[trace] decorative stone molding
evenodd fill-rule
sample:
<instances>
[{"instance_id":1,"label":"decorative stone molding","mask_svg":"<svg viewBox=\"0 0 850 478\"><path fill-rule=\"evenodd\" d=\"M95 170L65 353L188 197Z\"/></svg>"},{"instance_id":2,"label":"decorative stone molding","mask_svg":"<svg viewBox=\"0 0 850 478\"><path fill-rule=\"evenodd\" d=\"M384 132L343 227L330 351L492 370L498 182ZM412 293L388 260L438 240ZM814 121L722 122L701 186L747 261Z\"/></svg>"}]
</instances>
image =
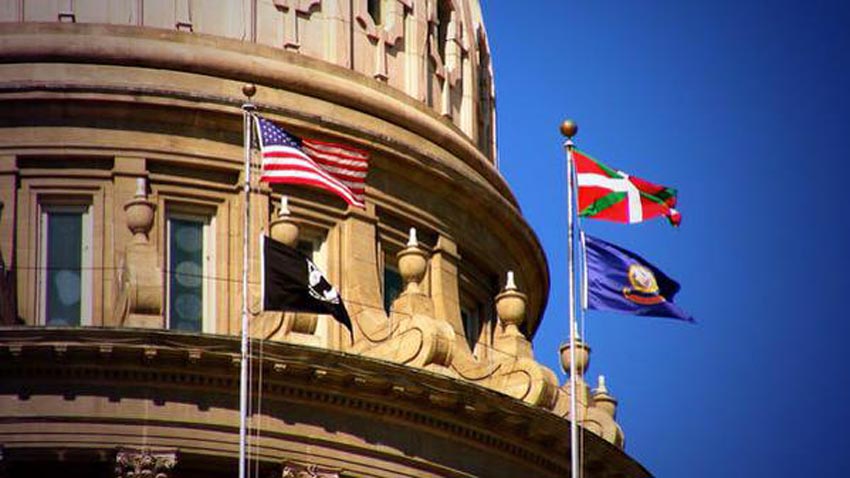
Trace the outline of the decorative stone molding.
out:
<instances>
[{"instance_id":1,"label":"decorative stone molding","mask_svg":"<svg viewBox=\"0 0 850 478\"><path fill-rule=\"evenodd\" d=\"M454 0L450 0L451 8L450 18L445 41L444 54L440 54L438 29L439 21L436 1L428 3L427 20L428 24L427 45L427 56L435 65L433 74L440 80L440 113L445 116L452 117L451 90L458 85L463 75L463 58L467 53L468 49L465 44L464 29L464 23L461 19L462 9Z\"/></svg>"},{"instance_id":2,"label":"decorative stone molding","mask_svg":"<svg viewBox=\"0 0 850 478\"><path fill-rule=\"evenodd\" d=\"M117 451L116 457L115 478L169 478L171 472L177 464L177 449L169 449L130 448L122 448Z\"/></svg>"},{"instance_id":3,"label":"decorative stone molding","mask_svg":"<svg viewBox=\"0 0 850 478\"><path fill-rule=\"evenodd\" d=\"M309 16L313 12L315 8L321 5L321 0L274 0L274 6L282 12L284 21L283 32L284 38L282 47L286 50L300 52L301 40L300 29L298 23L298 15Z\"/></svg>"},{"instance_id":4,"label":"decorative stone molding","mask_svg":"<svg viewBox=\"0 0 850 478\"><path fill-rule=\"evenodd\" d=\"M534 360L531 344L518 328L526 318L527 296L519 291L515 283L513 271L508 271L505 288L495 298L496 310L499 320L499 328L494 341L494 347L498 352L493 360L503 365L491 381L490 386L533 405L549 409L553 406L557 390L557 379L554 373Z\"/></svg>"},{"instance_id":5,"label":"decorative stone molding","mask_svg":"<svg viewBox=\"0 0 850 478\"><path fill-rule=\"evenodd\" d=\"M377 24L368 12L366 0L359 0L354 3L355 11L355 19L360 28L364 30L366 36L375 48L374 69L373 78L386 82L389 78L387 59L389 49L395 48L398 43L403 40L405 17L413 8L412 0L392 0L383 4L386 8L385 20Z\"/></svg>"},{"instance_id":6,"label":"decorative stone molding","mask_svg":"<svg viewBox=\"0 0 850 478\"><path fill-rule=\"evenodd\" d=\"M269 341L261 357L255 355L255 373L263 370L262 392L284 402L316 404L331 414L360 415L377 423L387 419L406 428L420 430L535 464L544 470L560 470L552 476L567 476L569 422L540 407L530 407L501 393L490 392L465 380L452 380L440 374L424 373L416 368L327 349ZM23 397L27 397L28 384L49 381L75 388L80 376L86 376L85 396L139 397L140 388L167 394L179 383L180 393L191 402L206 403L206 397L232 396L239 383L238 362L240 344L238 336L175 334L168 331L112 328L46 328L23 327L5 329L0 338L0 356L8 356L13 347L28 360L25 367L20 360L0 360L0 382L17 386ZM596 434L584 433L586 462L599 461L603 468L598 476L649 476L635 461L606 444ZM210 427L218 432L228 432L210 453L234 456L234 443L238 433L236 422L228 421L224 429L212 423L200 423L187 416L185 422L166 421L190 431ZM59 429L54 436L60 442L46 442L41 427L32 434L15 438L15 450L22 446L51 450L78 438ZM57 363L50 352L56 343L66 343L70 351L65 361ZM137 368L144 349L159 350L143 369ZM163 435L161 444L151 445L152 449L184 447L173 442L171 436ZM90 360L107 344L111 349L108 360ZM99 410L81 404L74 416L84 417ZM261 453L269 457L282 450L263 442ZM34 395L20 400L21 412L41 398ZM165 406L152 407L150 420L173 404L166 399ZM194 435L183 442L198 451ZM70 424L60 414L44 418ZM65 401L62 407L74 407L77 401ZM116 431L122 434L124 423L115 423ZM602 471L622 470L622 475L606 474ZM351 452L350 444L343 444L341 450ZM482 423L494 423L500 426L482 427ZM588 417L603 423L600 415ZM47 398L46 404L54 408L56 404ZM292 455L282 454L279 460L289 459ZM591 422L584 429L595 432ZM278 413L270 406L265 413ZM334 427L332 433L346 433Z\"/></svg>"},{"instance_id":7,"label":"decorative stone molding","mask_svg":"<svg viewBox=\"0 0 850 478\"><path fill-rule=\"evenodd\" d=\"M457 376L450 368L457 335L449 322L434 319L434 304L430 297L422 291L421 284L426 274L428 263L428 255L418 242L415 228L411 228L407 247L398 252L397 256L400 275L404 283L404 290L392 304L389 321L385 321L387 333L381 340L371 340L353 349L368 356L380 358L453 376Z\"/></svg>"},{"instance_id":8,"label":"decorative stone molding","mask_svg":"<svg viewBox=\"0 0 850 478\"><path fill-rule=\"evenodd\" d=\"M164 326L163 306L164 284L157 251L148 236L153 224L155 204L147 198L147 187L145 179L140 177L136 181L136 191L134 197L124 205L126 216L127 226L133 234L133 238L127 246L122 260L123 264L119 272L118 283L119 290L115 306L115 313L123 326L149 328L160 328Z\"/></svg>"},{"instance_id":9,"label":"decorative stone molding","mask_svg":"<svg viewBox=\"0 0 850 478\"><path fill-rule=\"evenodd\" d=\"M322 467L312 464L305 464L287 460L282 463L282 473L281 478L339 478L342 470L336 468Z\"/></svg>"}]
</instances>

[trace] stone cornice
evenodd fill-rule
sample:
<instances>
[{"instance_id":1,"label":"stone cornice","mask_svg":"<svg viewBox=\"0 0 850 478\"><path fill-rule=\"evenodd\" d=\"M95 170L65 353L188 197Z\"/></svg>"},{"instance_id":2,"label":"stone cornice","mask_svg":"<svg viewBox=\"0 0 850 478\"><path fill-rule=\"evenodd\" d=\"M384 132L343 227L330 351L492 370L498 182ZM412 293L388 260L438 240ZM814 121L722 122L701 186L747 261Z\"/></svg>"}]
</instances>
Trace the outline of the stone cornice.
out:
<instances>
[{"instance_id":1,"label":"stone cornice","mask_svg":"<svg viewBox=\"0 0 850 478\"><path fill-rule=\"evenodd\" d=\"M339 411L373 415L438 434L446 434L482 447L513 455L522 460L550 470L565 468L568 451L569 422L551 413L474 384L387 362L330 350L267 341L263 346L264 400L308 403ZM0 329L0 394L33 392L46 383L50 390L85 385L87 394L116 385L132 386L144 384L144 389L179 390L195 389L205 395L236 396L238 387L238 338L171 333L167 331L120 329L73 329L12 327ZM586 463L602 476L649 477L641 466L615 447L591 433L584 433Z\"/></svg>"}]
</instances>

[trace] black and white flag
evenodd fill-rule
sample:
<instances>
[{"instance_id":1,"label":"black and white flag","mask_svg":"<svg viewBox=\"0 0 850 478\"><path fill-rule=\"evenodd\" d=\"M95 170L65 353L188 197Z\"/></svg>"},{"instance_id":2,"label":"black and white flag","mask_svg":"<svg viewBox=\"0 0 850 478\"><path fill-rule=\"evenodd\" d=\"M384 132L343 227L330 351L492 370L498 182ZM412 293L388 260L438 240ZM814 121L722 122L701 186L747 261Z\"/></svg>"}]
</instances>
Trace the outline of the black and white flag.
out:
<instances>
[{"instance_id":1,"label":"black and white flag","mask_svg":"<svg viewBox=\"0 0 850 478\"><path fill-rule=\"evenodd\" d=\"M297 311L329 314L346 327L353 336L352 324L338 291L334 288L316 265L306 256L299 251L263 235L263 310Z\"/></svg>"}]
</instances>

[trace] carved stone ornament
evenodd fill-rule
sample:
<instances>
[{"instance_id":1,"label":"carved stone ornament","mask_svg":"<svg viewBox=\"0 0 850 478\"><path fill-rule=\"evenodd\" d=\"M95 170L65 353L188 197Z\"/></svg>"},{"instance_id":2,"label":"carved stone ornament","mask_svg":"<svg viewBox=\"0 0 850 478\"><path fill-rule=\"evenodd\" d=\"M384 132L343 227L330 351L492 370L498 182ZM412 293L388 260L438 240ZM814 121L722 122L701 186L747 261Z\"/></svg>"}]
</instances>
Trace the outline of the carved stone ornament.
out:
<instances>
[{"instance_id":1,"label":"carved stone ornament","mask_svg":"<svg viewBox=\"0 0 850 478\"><path fill-rule=\"evenodd\" d=\"M287 461L283 463L282 478L340 478L341 469L330 468L309 464L304 464Z\"/></svg>"},{"instance_id":2,"label":"carved stone ornament","mask_svg":"<svg viewBox=\"0 0 850 478\"><path fill-rule=\"evenodd\" d=\"M313 9L321 4L321 0L274 0L273 4L277 9L283 13L284 26L283 31L284 36L283 49L291 51L300 52L301 42L301 33L298 20L298 15L309 17Z\"/></svg>"},{"instance_id":3,"label":"carved stone ornament","mask_svg":"<svg viewBox=\"0 0 850 478\"><path fill-rule=\"evenodd\" d=\"M147 448L138 449L128 448L118 449L116 460L115 474L116 478L168 478L171 471L176 466L177 460L177 453L176 449L161 449L155 450Z\"/></svg>"},{"instance_id":4,"label":"carved stone ornament","mask_svg":"<svg viewBox=\"0 0 850 478\"><path fill-rule=\"evenodd\" d=\"M420 294L420 283L424 277L427 266L427 253L419 246L415 228L411 228L407 247L397 253L397 258L400 275L405 284L403 294Z\"/></svg>"},{"instance_id":5,"label":"carved stone ornament","mask_svg":"<svg viewBox=\"0 0 850 478\"><path fill-rule=\"evenodd\" d=\"M144 178L137 178L137 189L133 198L123 206L127 216L127 226L133 234L133 243L146 244L149 242L148 235L152 227L154 218L155 204L147 198L146 183Z\"/></svg>"}]
</instances>

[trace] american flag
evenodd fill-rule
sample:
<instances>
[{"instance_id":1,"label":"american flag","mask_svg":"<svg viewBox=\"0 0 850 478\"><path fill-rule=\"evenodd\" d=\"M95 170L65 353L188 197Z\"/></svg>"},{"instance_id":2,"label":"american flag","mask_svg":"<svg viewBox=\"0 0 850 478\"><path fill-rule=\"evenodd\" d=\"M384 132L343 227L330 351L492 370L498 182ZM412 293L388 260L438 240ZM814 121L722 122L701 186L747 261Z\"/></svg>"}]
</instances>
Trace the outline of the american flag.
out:
<instances>
[{"instance_id":1,"label":"american flag","mask_svg":"<svg viewBox=\"0 0 850 478\"><path fill-rule=\"evenodd\" d=\"M282 183L306 185L321 188L338 195L350 205L365 208L365 181L368 170L368 155L365 151L345 145L299 138L287 132L272 122L259 116L256 117L262 161L262 174L260 180L272 183Z\"/></svg>"}]
</instances>

